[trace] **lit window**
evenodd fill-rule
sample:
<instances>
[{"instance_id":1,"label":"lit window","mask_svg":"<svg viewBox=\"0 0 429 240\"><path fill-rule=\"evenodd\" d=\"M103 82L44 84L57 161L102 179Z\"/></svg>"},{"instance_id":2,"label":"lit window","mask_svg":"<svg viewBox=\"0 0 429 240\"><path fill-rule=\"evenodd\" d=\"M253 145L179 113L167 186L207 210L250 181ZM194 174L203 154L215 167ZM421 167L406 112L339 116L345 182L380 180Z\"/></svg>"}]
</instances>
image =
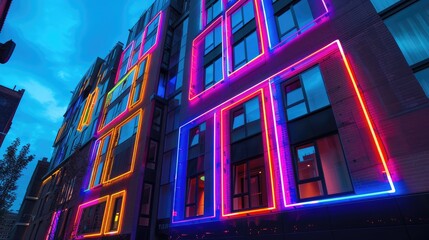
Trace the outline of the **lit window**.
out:
<instances>
[{"instance_id":1,"label":"lit window","mask_svg":"<svg viewBox=\"0 0 429 240\"><path fill-rule=\"evenodd\" d=\"M313 16L309 5L308 0L302 0L288 6L283 10L280 11L280 13L276 14L276 19L280 41L282 41L290 37L313 21Z\"/></svg>"},{"instance_id":2,"label":"lit window","mask_svg":"<svg viewBox=\"0 0 429 240\"><path fill-rule=\"evenodd\" d=\"M96 148L97 153L95 163L93 168L93 172L90 187L99 185L102 181L103 172L105 163L107 158L110 141L111 137L110 134L109 134L97 143Z\"/></svg>"},{"instance_id":3,"label":"lit window","mask_svg":"<svg viewBox=\"0 0 429 240\"><path fill-rule=\"evenodd\" d=\"M200 216L204 215L205 179L204 171L205 147L205 137L206 123L203 123L198 126L190 130L189 143L188 153L187 170L187 188L186 192L185 215L186 218Z\"/></svg>"},{"instance_id":4,"label":"lit window","mask_svg":"<svg viewBox=\"0 0 429 240\"><path fill-rule=\"evenodd\" d=\"M244 65L254 58L259 55L260 51L259 50L258 41L257 37L256 32L253 32L245 38L240 42L233 47L234 59L234 69L236 69Z\"/></svg>"},{"instance_id":5,"label":"lit window","mask_svg":"<svg viewBox=\"0 0 429 240\"><path fill-rule=\"evenodd\" d=\"M249 22L254 19L255 15L254 14L254 10L253 1L251 0L244 5L232 14L231 19L232 29L232 33L234 33L241 29L241 28Z\"/></svg>"},{"instance_id":6,"label":"lit window","mask_svg":"<svg viewBox=\"0 0 429 240\"><path fill-rule=\"evenodd\" d=\"M371 0L371 1L375 8L377 12L380 12L388 8L396 3L402 1L400 0Z\"/></svg>"},{"instance_id":7,"label":"lit window","mask_svg":"<svg viewBox=\"0 0 429 240\"><path fill-rule=\"evenodd\" d=\"M294 148L295 159L296 177L298 188L299 198L302 199L318 198L329 195L352 192L353 189L342 149L338 135L331 135Z\"/></svg>"},{"instance_id":8,"label":"lit window","mask_svg":"<svg viewBox=\"0 0 429 240\"><path fill-rule=\"evenodd\" d=\"M295 78L288 81L292 83L285 85L286 100L287 116L288 120L292 120L329 105L329 101L324 84L320 69L318 66L316 66L302 73Z\"/></svg>"},{"instance_id":9,"label":"lit window","mask_svg":"<svg viewBox=\"0 0 429 240\"><path fill-rule=\"evenodd\" d=\"M255 97L241 105L231 110L230 140L231 144L230 149L231 153L232 191L232 211L242 211L242 210L266 207L268 204L264 154L263 153L263 144L262 131L260 117L260 107L259 98Z\"/></svg>"},{"instance_id":10,"label":"lit window","mask_svg":"<svg viewBox=\"0 0 429 240\"><path fill-rule=\"evenodd\" d=\"M214 0L216 1L210 0L206 0L206 9L207 19L207 23L209 23L220 14L222 10L221 7L221 0Z\"/></svg>"},{"instance_id":11,"label":"lit window","mask_svg":"<svg viewBox=\"0 0 429 240\"><path fill-rule=\"evenodd\" d=\"M120 232L122 219L124 212L123 214L125 204L124 204L126 196L125 195L125 190L111 195L110 204L108 215L109 219L106 225L106 233L110 233L111 234Z\"/></svg>"}]
</instances>

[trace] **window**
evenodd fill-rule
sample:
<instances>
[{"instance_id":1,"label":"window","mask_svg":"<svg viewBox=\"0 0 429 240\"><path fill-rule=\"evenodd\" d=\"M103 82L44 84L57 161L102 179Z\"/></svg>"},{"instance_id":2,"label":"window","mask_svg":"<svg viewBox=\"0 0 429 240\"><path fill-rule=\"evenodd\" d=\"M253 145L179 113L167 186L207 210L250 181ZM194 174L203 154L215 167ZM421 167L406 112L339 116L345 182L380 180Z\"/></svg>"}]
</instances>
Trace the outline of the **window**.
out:
<instances>
[{"instance_id":1,"label":"window","mask_svg":"<svg viewBox=\"0 0 429 240\"><path fill-rule=\"evenodd\" d=\"M112 195L111 196L109 211L108 216L109 217L108 221L106 225L106 232L109 233L116 233L120 232L121 224L123 218L126 195L125 197L125 191L126 190L119 192Z\"/></svg>"},{"instance_id":2,"label":"window","mask_svg":"<svg viewBox=\"0 0 429 240\"><path fill-rule=\"evenodd\" d=\"M402 1L400 0L371 0L371 1L375 8L377 12L381 12L386 9L398 2Z\"/></svg>"},{"instance_id":3,"label":"window","mask_svg":"<svg viewBox=\"0 0 429 240\"><path fill-rule=\"evenodd\" d=\"M81 132L84 126L88 126L90 123L94 108L95 104L97 100L98 94L98 88L95 89L93 93L89 94L84 105L84 108L82 113L81 116L77 130Z\"/></svg>"},{"instance_id":4,"label":"window","mask_svg":"<svg viewBox=\"0 0 429 240\"><path fill-rule=\"evenodd\" d=\"M95 145L97 150L97 155L93 169L93 170L90 187L96 186L100 184L102 181L103 171L105 163L107 158L110 140L111 136L109 134L101 140Z\"/></svg>"},{"instance_id":5,"label":"window","mask_svg":"<svg viewBox=\"0 0 429 240\"><path fill-rule=\"evenodd\" d=\"M223 79L222 64L222 60L220 57L213 62L205 66L204 73L204 89L206 89L212 86L216 83Z\"/></svg>"},{"instance_id":6,"label":"window","mask_svg":"<svg viewBox=\"0 0 429 240\"><path fill-rule=\"evenodd\" d=\"M204 46L205 50L204 49L204 54L208 54L211 51L216 47L220 45L222 41L222 32L220 24L219 26L215 27L214 30L208 33L205 38L205 42Z\"/></svg>"},{"instance_id":7,"label":"window","mask_svg":"<svg viewBox=\"0 0 429 240\"><path fill-rule=\"evenodd\" d=\"M152 193L153 185L149 183L144 183L143 196L142 196L140 213L139 224L141 226L149 226L150 216L151 203L152 197Z\"/></svg>"},{"instance_id":8,"label":"window","mask_svg":"<svg viewBox=\"0 0 429 240\"><path fill-rule=\"evenodd\" d=\"M254 19L255 15L254 14L254 10L253 1L251 0L244 5L235 12L232 14L231 19L232 29L232 33L234 33L241 29L243 26L249 22Z\"/></svg>"},{"instance_id":9,"label":"window","mask_svg":"<svg viewBox=\"0 0 429 240\"><path fill-rule=\"evenodd\" d=\"M134 66L138 61L139 59L140 48L141 46L143 33L139 33L137 39L134 40L134 42L135 44L133 49L131 62L130 67Z\"/></svg>"},{"instance_id":10,"label":"window","mask_svg":"<svg viewBox=\"0 0 429 240\"><path fill-rule=\"evenodd\" d=\"M139 125L139 114L130 120L119 128L117 135L117 141L115 145L112 149L111 156L111 160L110 164L109 169L108 179L113 179L118 177L126 173L132 169L135 147L136 137Z\"/></svg>"},{"instance_id":11,"label":"window","mask_svg":"<svg viewBox=\"0 0 429 240\"><path fill-rule=\"evenodd\" d=\"M107 197L96 200L84 205L89 205L82 208L80 206L78 211L78 215L80 215L79 222L77 230L77 236L88 235L100 235L102 231L104 214L107 202Z\"/></svg>"},{"instance_id":12,"label":"window","mask_svg":"<svg viewBox=\"0 0 429 240\"><path fill-rule=\"evenodd\" d=\"M216 1L210 0L206 0L206 9L207 21L205 22L209 23L220 14L222 10L221 7L221 0L214 0Z\"/></svg>"},{"instance_id":13,"label":"window","mask_svg":"<svg viewBox=\"0 0 429 240\"><path fill-rule=\"evenodd\" d=\"M385 23L395 39L409 65L416 64L424 60L429 58L429 1L420 1L413 4L401 11L386 19Z\"/></svg>"},{"instance_id":14,"label":"window","mask_svg":"<svg viewBox=\"0 0 429 240\"><path fill-rule=\"evenodd\" d=\"M230 132L231 166L232 177L231 181L232 191L232 211L240 211L250 209L265 207L268 205L265 166L265 162L263 154L263 146L262 131L260 117L260 107L259 98L256 97L233 109L230 114L231 118Z\"/></svg>"},{"instance_id":15,"label":"window","mask_svg":"<svg viewBox=\"0 0 429 240\"><path fill-rule=\"evenodd\" d=\"M233 48L234 69L237 69L249 62L260 54L260 53L256 31L255 31L250 34L251 35L246 36L243 40L236 44Z\"/></svg>"},{"instance_id":16,"label":"window","mask_svg":"<svg viewBox=\"0 0 429 240\"><path fill-rule=\"evenodd\" d=\"M419 1L412 4L404 9L385 19L385 23L395 39L407 62L413 69L418 82L427 96L429 97L429 95L427 75L429 63L429 1Z\"/></svg>"},{"instance_id":17,"label":"window","mask_svg":"<svg viewBox=\"0 0 429 240\"><path fill-rule=\"evenodd\" d=\"M121 79L126 73L128 71L129 63L130 62L129 59L133 50L134 46L134 42L135 41L131 42L129 46L126 48L122 54L121 62L119 70L119 74L118 79Z\"/></svg>"},{"instance_id":18,"label":"window","mask_svg":"<svg viewBox=\"0 0 429 240\"><path fill-rule=\"evenodd\" d=\"M142 52L141 56L143 56L148 53L151 48L156 44L159 27L160 21L162 14L162 12L161 12L157 14L157 15L147 26L145 30L145 37L143 43Z\"/></svg>"},{"instance_id":19,"label":"window","mask_svg":"<svg viewBox=\"0 0 429 240\"><path fill-rule=\"evenodd\" d=\"M292 120L322 108L329 105L329 101L324 84L320 69L318 66L316 66L302 73L294 79L289 80L287 85L285 86L286 100L286 106L287 116L288 120Z\"/></svg>"},{"instance_id":20,"label":"window","mask_svg":"<svg viewBox=\"0 0 429 240\"><path fill-rule=\"evenodd\" d=\"M141 99L142 92L144 92L144 87L143 87L145 83L145 74L146 70L147 62L150 61L150 57L148 57L140 63L138 69L138 74L136 78L135 82L133 85L132 95L131 104L130 106L132 107L138 103Z\"/></svg>"},{"instance_id":21,"label":"window","mask_svg":"<svg viewBox=\"0 0 429 240\"><path fill-rule=\"evenodd\" d=\"M341 145L338 135L331 135L305 144L294 147L295 163L297 187L300 199L319 198L324 196L352 192L353 189Z\"/></svg>"},{"instance_id":22,"label":"window","mask_svg":"<svg viewBox=\"0 0 429 240\"><path fill-rule=\"evenodd\" d=\"M200 216L204 215L205 179L204 171L205 143L205 136L206 124L205 122L190 130L188 153L187 170L187 189L186 193L185 216L186 218Z\"/></svg>"},{"instance_id":23,"label":"window","mask_svg":"<svg viewBox=\"0 0 429 240\"><path fill-rule=\"evenodd\" d=\"M280 11L276 16L277 29L279 34L280 42L288 38L292 35L306 26L313 21L313 17L312 12L309 5L308 0L302 0L289 5L285 9Z\"/></svg>"}]
</instances>

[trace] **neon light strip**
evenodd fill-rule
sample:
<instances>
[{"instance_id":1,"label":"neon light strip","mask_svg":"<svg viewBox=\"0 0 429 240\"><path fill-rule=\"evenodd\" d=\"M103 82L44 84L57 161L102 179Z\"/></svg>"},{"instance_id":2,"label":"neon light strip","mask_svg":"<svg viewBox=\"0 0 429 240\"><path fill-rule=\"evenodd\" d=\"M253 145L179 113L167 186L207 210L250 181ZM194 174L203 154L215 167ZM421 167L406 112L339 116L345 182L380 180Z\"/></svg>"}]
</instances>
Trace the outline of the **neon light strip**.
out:
<instances>
[{"instance_id":1,"label":"neon light strip","mask_svg":"<svg viewBox=\"0 0 429 240\"><path fill-rule=\"evenodd\" d=\"M79 205L75 221L75 226L77 226L75 232L76 238L79 239L83 238L100 236L102 235L102 231L104 228L105 222L106 216L107 218L106 209L107 208L109 201L109 196L105 196ZM106 202L105 209L103 216L102 224L100 230L100 232L89 234L78 235L78 232L82 213L85 208L90 207L97 204L104 203L102 202Z\"/></svg>"},{"instance_id":2,"label":"neon light strip","mask_svg":"<svg viewBox=\"0 0 429 240\"><path fill-rule=\"evenodd\" d=\"M153 49L157 48L158 44L160 40L160 36L159 36L162 31L161 29L163 21L163 11L159 11L152 20L146 25L144 33L142 40L142 44L140 48L139 55L139 59L143 58L144 57L148 54L152 52ZM158 20L158 21L156 37L154 45L150 47L147 51L143 53L143 51L145 44L148 28L157 18Z\"/></svg>"},{"instance_id":3,"label":"neon light strip","mask_svg":"<svg viewBox=\"0 0 429 240\"><path fill-rule=\"evenodd\" d=\"M126 201L126 189L111 195L110 200L109 208L108 208L106 221L104 234L107 235L114 235L120 233L122 228L122 224L124 216L124 212ZM113 214L114 214L115 200L120 197L122 197L122 201L121 206L119 217L118 226L117 230L113 231L110 231L111 222Z\"/></svg>"},{"instance_id":4,"label":"neon light strip","mask_svg":"<svg viewBox=\"0 0 429 240\"><path fill-rule=\"evenodd\" d=\"M190 88L188 97L189 101L191 101L199 96L205 92L211 89L215 88L215 86L224 81L225 77L225 61L223 61L224 55L223 49L225 48L224 43L223 24L223 19L224 18L220 17L211 24L201 33L194 39L192 46L191 60L192 60L191 64L190 79ZM202 79L198 73L203 69L202 63L199 61L202 61L203 57L200 47L201 44L204 44L205 37L219 25L221 26L222 40L222 57L221 55L222 63L222 78L217 82L213 85L208 88L203 90L198 93L193 93L199 89L193 91L191 86L200 85Z\"/></svg>"},{"instance_id":5,"label":"neon light strip","mask_svg":"<svg viewBox=\"0 0 429 240\"><path fill-rule=\"evenodd\" d=\"M261 17L259 4L257 0L253 0L254 2L255 14L254 14L256 22L256 29L258 33L258 38L260 42L261 46L261 53L257 56L242 66L237 69L232 69L233 65L233 58L232 41L231 43L232 37L232 30L229 28L231 23L230 16L228 16L233 14L229 12L234 12L247 2L252 0L239 0L230 8L226 12L226 24L227 44L226 51L227 49L228 72L228 76L231 77L241 71L239 70L246 68L250 66L255 66L260 61L259 58L265 54L265 48L264 37L262 31Z\"/></svg>"},{"instance_id":6,"label":"neon light strip","mask_svg":"<svg viewBox=\"0 0 429 240\"><path fill-rule=\"evenodd\" d=\"M94 183L96 175L97 170L98 172L98 167L100 163L100 156L103 146L104 145L107 138L108 137L110 137L106 152L106 156L103 168L101 174L105 175L105 169L107 162L108 159L110 159L110 154L111 154L109 150L111 148L112 142L114 139L114 129L112 129L106 133L98 139L94 146L93 153L93 155L95 151L96 156L95 154L96 159L94 161L93 169L92 169L90 181L88 188L89 191L89 189L94 187ZM100 180L100 183L95 186L97 186L103 183L103 175Z\"/></svg>"},{"instance_id":7,"label":"neon light strip","mask_svg":"<svg viewBox=\"0 0 429 240\"><path fill-rule=\"evenodd\" d=\"M57 226L60 214L61 214L61 210L54 212L52 218L51 223L50 223L48 232L46 236L45 240L54 239L54 236Z\"/></svg>"},{"instance_id":8,"label":"neon light strip","mask_svg":"<svg viewBox=\"0 0 429 240\"><path fill-rule=\"evenodd\" d=\"M224 182L224 174L221 174L221 178L222 208L222 217L234 216L238 216L248 214L262 212L266 212L270 210L276 209L276 203L275 196L274 183L271 154L270 151L272 150L269 143L268 128L267 121L267 117L265 109L265 98L263 89L262 88L240 99L232 105L227 106L221 110L221 132L224 133L224 120L222 119L224 115L224 111L228 111L232 108L243 103L252 98L256 97L261 96L263 113L264 128L265 133L266 139L265 139L267 147L265 150L268 156L268 162L270 175L271 187L271 195L273 204L271 207L261 208L249 210L244 211L236 212L225 213L225 205L226 207L225 198L225 193L226 188ZM224 134L221 134L221 153L225 153L224 146L224 141L225 137ZM221 154L221 171L224 171L224 164L225 160L224 158L224 154Z\"/></svg>"},{"instance_id":9,"label":"neon light strip","mask_svg":"<svg viewBox=\"0 0 429 240\"><path fill-rule=\"evenodd\" d=\"M216 217L216 160L216 113L214 113L213 132L214 136L213 147L213 200L213 215L193 218L191 219L187 219L176 221L175 217L176 194L178 174L179 162L180 154L179 152L181 148L180 142L180 138L182 129L188 125L192 124L193 125L197 125L208 120L198 120L203 119L210 118L209 114L199 116L186 123L179 128L178 147L176 161L175 183L173 197L173 207L172 224L186 223L190 222L206 220L207 219L211 219ZM187 132L191 128L186 128Z\"/></svg>"}]
</instances>

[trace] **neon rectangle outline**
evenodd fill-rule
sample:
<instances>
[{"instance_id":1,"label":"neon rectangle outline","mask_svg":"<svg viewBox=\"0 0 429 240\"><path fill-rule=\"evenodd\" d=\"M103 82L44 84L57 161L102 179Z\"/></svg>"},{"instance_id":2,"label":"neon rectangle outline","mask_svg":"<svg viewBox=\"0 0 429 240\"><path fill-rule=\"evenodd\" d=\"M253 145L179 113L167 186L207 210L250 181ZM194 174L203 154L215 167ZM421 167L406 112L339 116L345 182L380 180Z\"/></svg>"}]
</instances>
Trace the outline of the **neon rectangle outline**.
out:
<instances>
[{"instance_id":1,"label":"neon rectangle outline","mask_svg":"<svg viewBox=\"0 0 429 240\"><path fill-rule=\"evenodd\" d=\"M177 221L174 221L175 201L176 197L177 181L178 176L179 156L180 139L182 128L197 121L198 119L203 118L208 115L212 113L208 111L191 120L184 124L179 128L178 141L178 146L176 158L176 167L174 183L175 183L174 187L173 196L173 207L172 209L173 213L171 218L172 224L176 224L194 222L199 222L208 219L212 219L216 217L216 112L213 113L214 122L213 127L214 140L213 145L213 215L209 216L198 217L190 219L186 219Z\"/></svg>"},{"instance_id":2,"label":"neon rectangle outline","mask_svg":"<svg viewBox=\"0 0 429 240\"><path fill-rule=\"evenodd\" d=\"M88 185L88 190L103 184L103 176L105 173L105 166L107 162L106 162L110 157L110 150L115 134L114 129L111 129L100 137L97 140L93 146L97 149L93 149L93 153L95 153L95 158L90 177L90 181ZM100 181L100 183L94 186L96 166L98 167L99 161L100 156L99 155L102 150L102 146L100 143L102 140L104 145L104 141L109 135L110 137L109 144L108 144L106 152L106 157L104 165L102 171L102 175Z\"/></svg>"},{"instance_id":3,"label":"neon rectangle outline","mask_svg":"<svg viewBox=\"0 0 429 240\"><path fill-rule=\"evenodd\" d=\"M102 235L105 223L105 219L107 215L106 212L107 208L109 204L109 197L107 194L106 196L96 199L87 202L79 205L75 220L75 226L77 226L75 233L76 239L80 239L89 237L93 237L100 236ZM102 203L102 202L106 202L106 204L104 210L102 224L99 233L94 233L88 234L78 235L79 226L81 218L82 213L85 208Z\"/></svg>"},{"instance_id":4,"label":"neon rectangle outline","mask_svg":"<svg viewBox=\"0 0 429 240\"><path fill-rule=\"evenodd\" d=\"M126 199L126 190L122 190L122 191L110 195L110 201L107 214L107 218L105 220L106 222L104 232L105 235L114 235L120 233L122 229L122 225L124 214ZM115 231L109 231L109 228L111 223L111 219L113 212L114 204L115 200L120 197L123 197L121 205L120 214L118 225L118 229Z\"/></svg>"},{"instance_id":5,"label":"neon rectangle outline","mask_svg":"<svg viewBox=\"0 0 429 240\"><path fill-rule=\"evenodd\" d=\"M227 73L228 77L232 77L238 74L242 70L251 66L255 66L260 60L263 55L265 55L266 49L265 42L265 38L262 30L264 26L261 22L261 15L260 11L259 0L239 0L231 6L228 10L226 10L226 14L225 26L227 38L226 48L227 54ZM261 53L251 60L239 68L232 71L233 62L232 41L232 33L230 28L229 30L230 20L232 13L228 12L235 12L239 8L243 6L247 1L252 1L254 2L256 30L261 49Z\"/></svg>"},{"instance_id":6,"label":"neon rectangle outline","mask_svg":"<svg viewBox=\"0 0 429 240\"><path fill-rule=\"evenodd\" d=\"M251 98L260 96L261 100L262 109L264 125L265 136L265 140L267 147L266 151L268 156L268 162L270 175L271 187L271 194L273 206L269 207L248 210L237 212L233 212L225 214L225 195L224 178L224 174L221 174L221 193L222 205L221 203L222 211L222 217L236 216L245 215L253 213L257 213L266 212L277 208L275 193L272 162L271 149L269 141L268 131L269 131L268 127L266 109L265 102L264 89L260 88L254 92L242 97L242 98L232 104L221 109L220 128L221 134L220 138L221 142L221 153L224 153L224 119L222 119L224 115L224 111L227 111L235 106L245 102L247 100L251 99ZM224 167L224 163L223 154L221 154L221 170L223 171Z\"/></svg>"},{"instance_id":7,"label":"neon rectangle outline","mask_svg":"<svg viewBox=\"0 0 429 240\"><path fill-rule=\"evenodd\" d=\"M157 46L160 40L160 36L162 28L163 14L164 16L163 11L161 11L157 13L150 22L146 25L143 35L142 39L142 43L139 52L139 59L140 59L151 53ZM154 45L152 46L144 53L143 52L144 47L147 33L148 28L158 17L159 15L159 19L158 21L156 37Z\"/></svg>"},{"instance_id":8,"label":"neon rectangle outline","mask_svg":"<svg viewBox=\"0 0 429 240\"><path fill-rule=\"evenodd\" d=\"M191 54L190 87L189 89L188 100L191 101L209 90L214 88L217 85L225 80L225 68L224 53L223 49L225 48L224 40L225 38L224 29L224 24L223 17L221 16L216 20L214 21L203 31L193 40ZM213 85L206 89L192 96L190 95L192 94L191 90L192 86L196 81L198 69L200 64L197 64L202 57L202 54L198 51L198 47L204 40L208 33L209 33L217 27L217 25L221 25L222 39L222 54L221 58L222 62L222 78L217 82Z\"/></svg>"}]
</instances>

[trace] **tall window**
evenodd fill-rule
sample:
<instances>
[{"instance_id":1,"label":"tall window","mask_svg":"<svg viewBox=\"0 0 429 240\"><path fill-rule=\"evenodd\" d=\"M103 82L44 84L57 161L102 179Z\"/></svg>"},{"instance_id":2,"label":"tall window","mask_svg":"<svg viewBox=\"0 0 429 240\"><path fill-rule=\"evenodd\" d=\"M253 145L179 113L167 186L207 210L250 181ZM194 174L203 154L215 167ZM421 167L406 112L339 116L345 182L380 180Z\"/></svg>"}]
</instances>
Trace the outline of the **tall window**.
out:
<instances>
[{"instance_id":1,"label":"tall window","mask_svg":"<svg viewBox=\"0 0 429 240\"><path fill-rule=\"evenodd\" d=\"M116 233L120 231L121 225L121 221L123 218L123 214L125 203L126 196L125 195L125 190L122 191L111 195L110 205L108 215L109 218L107 223L106 230L109 233Z\"/></svg>"},{"instance_id":2,"label":"tall window","mask_svg":"<svg viewBox=\"0 0 429 240\"><path fill-rule=\"evenodd\" d=\"M97 156L94 164L93 171L93 175L91 181L90 187L99 185L102 181L103 171L105 163L107 158L110 140L111 136L107 135L105 138L99 141L98 145L96 145Z\"/></svg>"},{"instance_id":3,"label":"tall window","mask_svg":"<svg viewBox=\"0 0 429 240\"><path fill-rule=\"evenodd\" d=\"M294 147L296 177L298 188L299 198L302 199L316 198L336 194L352 192L353 190L338 134L314 140L310 142Z\"/></svg>"},{"instance_id":4,"label":"tall window","mask_svg":"<svg viewBox=\"0 0 429 240\"><path fill-rule=\"evenodd\" d=\"M221 4L221 0L206 0L205 4L207 20L206 22L209 23L219 15L222 11Z\"/></svg>"},{"instance_id":5,"label":"tall window","mask_svg":"<svg viewBox=\"0 0 429 240\"><path fill-rule=\"evenodd\" d=\"M106 197L104 201L86 207L81 210L81 214L77 231L77 235L100 234L101 234L102 231L103 221L106 205L107 199Z\"/></svg>"},{"instance_id":6,"label":"tall window","mask_svg":"<svg viewBox=\"0 0 429 240\"><path fill-rule=\"evenodd\" d=\"M260 51L259 52L258 40L257 36L256 31L254 31L243 39L243 40L237 43L233 48L234 65L234 69L237 69L244 65L259 55Z\"/></svg>"},{"instance_id":7,"label":"tall window","mask_svg":"<svg viewBox=\"0 0 429 240\"><path fill-rule=\"evenodd\" d=\"M285 40L298 31L305 27L313 21L314 17L313 17L311 9L309 5L308 0L302 0L300 1L293 1L291 4L287 5L276 14L276 19L278 34L281 41Z\"/></svg>"},{"instance_id":8,"label":"tall window","mask_svg":"<svg viewBox=\"0 0 429 240\"><path fill-rule=\"evenodd\" d=\"M429 91L428 87L427 70L421 70L429 68L429 1L417 1L404 9L385 19L385 23L395 39L405 58L408 63L414 71L417 79L427 97Z\"/></svg>"},{"instance_id":9,"label":"tall window","mask_svg":"<svg viewBox=\"0 0 429 240\"><path fill-rule=\"evenodd\" d=\"M260 115L260 107L259 98L256 97L231 110L230 140L231 144L230 148L231 150L232 194L232 211L239 211L247 209L259 208L267 206L267 193L266 180L265 163L263 153L263 145Z\"/></svg>"},{"instance_id":10,"label":"tall window","mask_svg":"<svg viewBox=\"0 0 429 240\"><path fill-rule=\"evenodd\" d=\"M223 78L222 63L222 30L220 25L212 30L205 38L204 45L204 89L206 89L218 82Z\"/></svg>"},{"instance_id":11,"label":"tall window","mask_svg":"<svg viewBox=\"0 0 429 240\"><path fill-rule=\"evenodd\" d=\"M149 51L156 43L159 27L162 12L161 12L157 14L157 15L149 24L146 28L145 31L145 37L143 43L144 44L142 47L142 54L139 56L142 56L149 52Z\"/></svg>"},{"instance_id":12,"label":"tall window","mask_svg":"<svg viewBox=\"0 0 429 240\"><path fill-rule=\"evenodd\" d=\"M319 66L316 66L304 72L292 79L287 82L289 83L285 86L286 100L286 106L287 116L288 120L292 120L322 108L330 104L328 98Z\"/></svg>"},{"instance_id":13,"label":"tall window","mask_svg":"<svg viewBox=\"0 0 429 240\"><path fill-rule=\"evenodd\" d=\"M187 170L187 187L186 196L185 213L185 217L189 218L204 215L205 178L204 169L205 147L205 136L206 124L205 122L190 130L188 153Z\"/></svg>"},{"instance_id":14,"label":"tall window","mask_svg":"<svg viewBox=\"0 0 429 240\"><path fill-rule=\"evenodd\" d=\"M126 73L128 70L129 65L130 61L129 60L133 50L134 46L134 41L129 44L129 45L124 51L122 54L121 63L119 70L119 79L123 77Z\"/></svg>"}]
</instances>

